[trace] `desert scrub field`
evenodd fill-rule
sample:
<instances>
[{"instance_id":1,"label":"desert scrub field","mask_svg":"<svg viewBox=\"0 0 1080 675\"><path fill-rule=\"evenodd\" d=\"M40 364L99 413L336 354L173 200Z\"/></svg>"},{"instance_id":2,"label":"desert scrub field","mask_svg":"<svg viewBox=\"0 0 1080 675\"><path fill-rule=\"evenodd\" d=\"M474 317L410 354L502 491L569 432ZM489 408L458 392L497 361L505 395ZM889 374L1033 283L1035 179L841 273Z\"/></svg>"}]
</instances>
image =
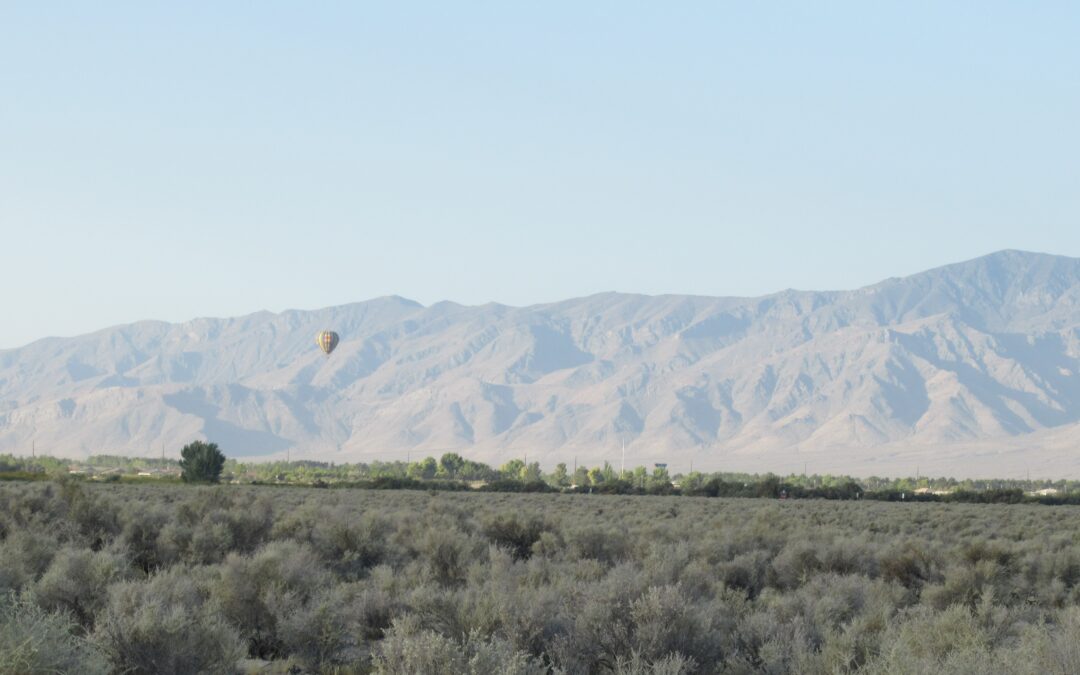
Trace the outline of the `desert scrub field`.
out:
<instances>
[{"instance_id":1,"label":"desert scrub field","mask_svg":"<svg viewBox=\"0 0 1080 675\"><path fill-rule=\"evenodd\" d=\"M0 672L235 672L258 668L312 672L458 673L898 673L1080 673L1080 508L1067 506L949 504L538 494L481 494L279 488L12 482L0 485Z\"/></svg>"}]
</instances>

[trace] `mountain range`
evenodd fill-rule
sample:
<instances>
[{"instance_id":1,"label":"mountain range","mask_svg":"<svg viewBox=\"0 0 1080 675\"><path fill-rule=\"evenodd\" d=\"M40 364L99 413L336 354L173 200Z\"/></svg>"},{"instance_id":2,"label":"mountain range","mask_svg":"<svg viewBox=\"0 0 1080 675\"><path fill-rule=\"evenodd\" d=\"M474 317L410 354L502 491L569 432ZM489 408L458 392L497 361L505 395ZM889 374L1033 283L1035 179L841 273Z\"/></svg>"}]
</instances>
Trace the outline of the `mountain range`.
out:
<instances>
[{"instance_id":1,"label":"mountain range","mask_svg":"<svg viewBox=\"0 0 1080 675\"><path fill-rule=\"evenodd\" d=\"M427 306L396 296L311 311L261 312L237 318L199 319L177 324L147 320L70 338L49 338L0 353L0 452L36 452L75 457L101 453L176 456L179 446L198 437L216 441L230 457L359 461L416 458L450 451L495 464L516 456L551 467L557 462L648 464L666 461L674 472L688 469L901 475L1080 477L1080 259L1015 251L1003 252L850 291L786 291L754 298L609 293L528 307L439 303ZM342 342L328 358L313 339L323 328L338 331Z\"/></svg>"}]
</instances>

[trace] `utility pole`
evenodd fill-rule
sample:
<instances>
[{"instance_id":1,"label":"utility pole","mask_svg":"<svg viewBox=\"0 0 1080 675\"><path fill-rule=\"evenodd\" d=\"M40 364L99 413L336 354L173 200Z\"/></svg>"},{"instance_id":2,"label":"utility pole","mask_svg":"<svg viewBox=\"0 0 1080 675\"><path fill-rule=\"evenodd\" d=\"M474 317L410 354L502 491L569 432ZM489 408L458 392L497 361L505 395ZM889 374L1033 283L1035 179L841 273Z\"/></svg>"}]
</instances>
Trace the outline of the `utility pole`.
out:
<instances>
[{"instance_id":1,"label":"utility pole","mask_svg":"<svg viewBox=\"0 0 1080 675\"><path fill-rule=\"evenodd\" d=\"M625 451L626 449L625 440L623 440L622 445L622 455L620 473L620 479L625 472Z\"/></svg>"},{"instance_id":2,"label":"utility pole","mask_svg":"<svg viewBox=\"0 0 1080 675\"><path fill-rule=\"evenodd\" d=\"M32 441L32 459L37 457L36 456L36 441Z\"/></svg>"}]
</instances>

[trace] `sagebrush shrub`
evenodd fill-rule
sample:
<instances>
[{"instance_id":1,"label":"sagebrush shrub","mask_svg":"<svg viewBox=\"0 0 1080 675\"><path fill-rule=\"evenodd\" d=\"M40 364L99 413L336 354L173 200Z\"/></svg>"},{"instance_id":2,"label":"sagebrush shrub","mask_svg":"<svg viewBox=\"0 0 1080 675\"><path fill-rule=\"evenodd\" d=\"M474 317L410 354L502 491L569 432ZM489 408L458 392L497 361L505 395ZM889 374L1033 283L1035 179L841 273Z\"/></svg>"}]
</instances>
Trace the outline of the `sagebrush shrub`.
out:
<instances>
[{"instance_id":1,"label":"sagebrush shrub","mask_svg":"<svg viewBox=\"0 0 1080 675\"><path fill-rule=\"evenodd\" d=\"M474 635L466 638L463 643L452 640L436 632L421 628L406 616L391 629L378 647L374 661L375 672L388 675L413 675L417 673L436 675L486 675L493 673L512 675L545 675L548 671L544 665L523 652L515 651L504 641L482 639Z\"/></svg>"},{"instance_id":2,"label":"sagebrush shrub","mask_svg":"<svg viewBox=\"0 0 1080 675\"><path fill-rule=\"evenodd\" d=\"M190 570L178 567L157 574L146 581L127 581L114 584L110 589L108 604L99 615L92 640L102 649L116 671L151 675L164 672L177 673L185 672L232 673L246 652L238 634L224 617L209 610L207 590L192 577Z\"/></svg>"},{"instance_id":3,"label":"sagebrush shrub","mask_svg":"<svg viewBox=\"0 0 1080 675\"><path fill-rule=\"evenodd\" d=\"M110 673L108 661L95 647L76 635L77 625L65 612L47 612L39 606L32 597L0 593L0 675L50 675L54 673L77 673L89 675Z\"/></svg>"},{"instance_id":4,"label":"sagebrush shrub","mask_svg":"<svg viewBox=\"0 0 1080 675\"><path fill-rule=\"evenodd\" d=\"M535 515L528 517L520 517L515 514L500 514L486 523L483 529L484 535L493 543L510 551L516 560L526 560L531 556L533 547L545 532L550 532L553 528L541 518Z\"/></svg>"},{"instance_id":5,"label":"sagebrush shrub","mask_svg":"<svg viewBox=\"0 0 1080 675\"><path fill-rule=\"evenodd\" d=\"M781 673L1022 672L1076 672L1080 594L1080 521L1077 507L1002 506L761 500L542 494L474 494L227 486L206 488L67 482L0 485L0 589L28 592L37 617L64 626L73 649L98 649L116 672L229 672L243 656L272 659L274 668L332 672L605 672Z\"/></svg>"},{"instance_id":6,"label":"sagebrush shrub","mask_svg":"<svg viewBox=\"0 0 1080 675\"><path fill-rule=\"evenodd\" d=\"M37 601L45 608L53 611L60 610L69 612L81 626L87 629L92 628L96 616L106 603L110 584L132 577L134 572L125 554L117 550L97 551L64 547L56 554L49 568L35 586Z\"/></svg>"}]
</instances>

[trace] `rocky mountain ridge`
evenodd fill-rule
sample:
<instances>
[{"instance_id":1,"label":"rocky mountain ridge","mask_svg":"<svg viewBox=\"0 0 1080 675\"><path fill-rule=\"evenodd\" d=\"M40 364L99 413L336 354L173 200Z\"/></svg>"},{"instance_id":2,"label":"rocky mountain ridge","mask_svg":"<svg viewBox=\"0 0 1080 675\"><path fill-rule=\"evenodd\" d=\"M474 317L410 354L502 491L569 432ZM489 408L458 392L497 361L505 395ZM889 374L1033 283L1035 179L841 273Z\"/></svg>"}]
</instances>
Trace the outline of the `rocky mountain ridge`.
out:
<instances>
[{"instance_id":1,"label":"rocky mountain ridge","mask_svg":"<svg viewBox=\"0 0 1080 675\"><path fill-rule=\"evenodd\" d=\"M27 452L30 446L71 457L91 453L156 454L202 436L217 441L230 455L350 461L413 457L453 450L491 463L525 454L542 462L621 463L624 444L627 464L667 461L675 468L730 469L896 474L920 471L955 475L1080 474L1080 259L1007 251L850 291L786 291L758 298L603 294L530 307L464 306L444 301L428 307L396 296L314 311L263 312L232 319L199 319L179 324L140 322L71 338L50 338L0 353L0 452ZM328 359L318 350L312 336L326 327L338 331L342 342Z\"/></svg>"}]
</instances>

